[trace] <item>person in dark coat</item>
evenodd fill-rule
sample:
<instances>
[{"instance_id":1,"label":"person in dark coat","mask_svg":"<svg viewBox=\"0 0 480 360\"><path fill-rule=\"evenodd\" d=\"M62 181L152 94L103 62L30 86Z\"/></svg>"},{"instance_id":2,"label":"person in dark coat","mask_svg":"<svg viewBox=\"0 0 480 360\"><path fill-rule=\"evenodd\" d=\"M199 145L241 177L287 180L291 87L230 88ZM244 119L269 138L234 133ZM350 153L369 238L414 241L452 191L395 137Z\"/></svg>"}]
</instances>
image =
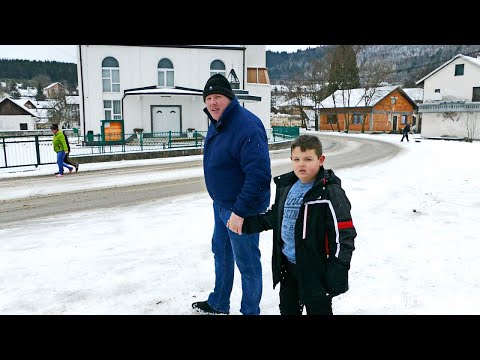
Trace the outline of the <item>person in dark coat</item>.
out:
<instances>
[{"instance_id":1,"label":"person in dark coat","mask_svg":"<svg viewBox=\"0 0 480 360\"><path fill-rule=\"evenodd\" d=\"M348 276L355 239L357 235L351 216L351 204L341 186L341 181L332 170L323 168L325 157L322 153L322 145L318 137L311 135L300 135L291 144L291 156L293 171L273 178L277 187L275 201L266 213L245 218L242 230L245 233L264 231L273 229L273 253L272 257L273 287L280 283L280 315L302 315L304 306L308 315L333 315L332 306L332 298L347 291L349 287Z\"/></svg>"},{"instance_id":2,"label":"person in dark coat","mask_svg":"<svg viewBox=\"0 0 480 360\"><path fill-rule=\"evenodd\" d=\"M402 143L403 141L403 140L405 137L407 141L409 141L408 134L409 134L411 130L410 125L408 122L405 127L403 129L403 135L401 141Z\"/></svg>"},{"instance_id":3,"label":"person in dark coat","mask_svg":"<svg viewBox=\"0 0 480 360\"><path fill-rule=\"evenodd\" d=\"M203 157L204 178L207 190L213 202L214 226L211 249L214 255L215 285L207 300L194 302L191 307L204 314L228 314L230 310L230 297L233 285L235 264L241 274L242 292L240 311L243 315L259 315L262 292L262 269L258 233L242 234L242 225L245 217L266 211L270 203L271 169L267 135L262 121L254 114L240 104L227 79L222 74L215 74L209 78L204 88L203 97L206 106L204 110L210 122L207 134L204 140Z\"/></svg>"}]
</instances>

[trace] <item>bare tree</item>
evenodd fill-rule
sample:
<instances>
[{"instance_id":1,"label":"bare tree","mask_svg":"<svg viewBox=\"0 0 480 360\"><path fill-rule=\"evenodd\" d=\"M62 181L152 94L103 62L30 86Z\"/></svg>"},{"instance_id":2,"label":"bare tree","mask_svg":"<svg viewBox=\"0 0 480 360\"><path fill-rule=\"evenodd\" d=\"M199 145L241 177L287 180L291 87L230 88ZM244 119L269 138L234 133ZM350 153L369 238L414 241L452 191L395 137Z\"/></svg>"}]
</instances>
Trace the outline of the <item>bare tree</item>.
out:
<instances>
[{"instance_id":1,"label":"bare tree","mask_svg":"<svg viewBox=\"0 0 480 360\"><path fill-rule=\"evenodd\" d=\"M292 106L297 109L301 117L301 127L306 128L306 123L305 118L304 111L306 104L307 97L306 92L306 88L304 84L306 82L303 80L291 80L289 86L288 85L289 91L286 97L289 99Z\"/></svg>"},{"instance_id":2,"label":"bare tree","mask_svg":"<svg viewBox=\"0 0 480 360\"><path fill-rule=\"evenodd\" d=\"M49 108L47 114L49 119L49 123L57 123L60 127L65 128L71 128L75 124L79 123L79 116L78 112L74 111L71 105L68 104L66 98L62 92L58 93L59 94L54 94L49 103Z\"/></svg>"},{"instance_id":3,"label":"bare tree","mask_svg":"<svg viewBox=\"0 0 480 360\"><path fill-rule=\"evenodd\" d=\"M345 131L348 133L351 120L350 105L352 90L360 87L359 69L357 63L356 57L359 47L350 45L338 45L333 50L333 52L329 58L331 59L329 75L329 93L332 93L333 101L336 109L337 100L342 102L343 110L340 112L344 114L345 124ZM337 128L339 131L339 125L337 120Z\"/></svg>"},{"instance_id":4,"label":"bare tree","mask_svg":"<svg viewBox=\"0 0 480 360\"><path fill-rule=\"evenodd\" d=\"M464 121L464 126L467 133L466 141L471 142L477 137L478 127L479 129L478 122L478 114L476 113L467 113L465 118Z\"/></svg>"},{"instance_id":5,"label":"bare tree","mask_svg":"<svg viewBox=\"0 0 480 360\"><path fill-rule=\"evenodd\" d=\"M328 86L329 64L328 58L326 55L323 59L315 60L312 63L311 77L311 81L307 88L307 96L312 100L315 113L315 131L319 131L318 114L318 109L320 105L322 100L328 96Z\"/></svg>"},{"instance_id":6,"label":"bare tree","mask_svg":"<svg viewBox=\"0 0 480 360\"><path fill-rule=\"evenodd\" d=\"M384 83L388 81L392 73L392 65L384 62L376 61L372 61L363 63L360 68L359 71L361 75L361 81L364 87L361 99L364 103L363 112L363 118L361 132L364 133L366 120L371 106L380 86ZM373 129L373 116L372 116L369 123Z\"/></svg>"}]
</instances>

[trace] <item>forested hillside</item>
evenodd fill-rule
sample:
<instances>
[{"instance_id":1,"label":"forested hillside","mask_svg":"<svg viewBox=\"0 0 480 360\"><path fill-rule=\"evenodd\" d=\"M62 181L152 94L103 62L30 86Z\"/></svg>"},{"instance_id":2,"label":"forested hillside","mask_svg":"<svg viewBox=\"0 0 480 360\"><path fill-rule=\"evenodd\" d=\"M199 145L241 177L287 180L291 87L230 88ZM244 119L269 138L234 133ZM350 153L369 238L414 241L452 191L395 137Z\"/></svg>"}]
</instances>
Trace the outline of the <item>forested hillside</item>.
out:
<instances>
[{"instance_id":1,"label":"forested hillside","mask_svg":"<svg viewBox=\"0 0 480 360\"><path fill-rule=\"evenodd\" d=\"M367 45L363 46L358 46L357 61L358 65L371 61L380 61L385 62L391 65L393 69L390 80L390 82L411 86L417 81L440 65L449 60L457 54L461 54L475 57L480 50L480 45ZM328 49L334 45L326 46L297 51L296 53L276 52L267 51L266 63L269 70L269 75L272 83L277 83L281 80L293 79L297 80L308 79L311 62L316 59L322 59L325 55Z\"/></svg>"},{"instance_id":2,"label":"forested hillside","mask_svg":"<svg viewBox=\"0 0 480 360\"><path fill-rule=\"evenodd\" d=\"M53 82L60 82L70 90L74 90L77 86L77 65L74 63L68 63L52 61L37 61L0 59L0 80L4 82L12 80L25 86L37 87L39 82L43 88Z\"/></svg>"}]
</instances>

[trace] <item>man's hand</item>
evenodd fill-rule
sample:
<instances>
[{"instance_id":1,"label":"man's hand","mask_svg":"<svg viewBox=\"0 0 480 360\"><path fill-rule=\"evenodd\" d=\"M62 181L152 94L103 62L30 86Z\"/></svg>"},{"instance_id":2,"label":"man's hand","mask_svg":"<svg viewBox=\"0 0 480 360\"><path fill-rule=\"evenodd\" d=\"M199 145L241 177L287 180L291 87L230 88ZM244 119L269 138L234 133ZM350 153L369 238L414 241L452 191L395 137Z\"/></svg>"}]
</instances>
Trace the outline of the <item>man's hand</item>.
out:
<instances>
[{"instance_id":1,"label":"man's hand","mask_svg":"<svg viewBox=\"0 0 480 360\"><path fill-rule=\"evenodd\" d=\"M227 226L231 231L240 235L242 234L242 228L244 220L245 219L241 217L232 212L232 213L229 220L227 222Z\"/></svg>"}]
</instances>

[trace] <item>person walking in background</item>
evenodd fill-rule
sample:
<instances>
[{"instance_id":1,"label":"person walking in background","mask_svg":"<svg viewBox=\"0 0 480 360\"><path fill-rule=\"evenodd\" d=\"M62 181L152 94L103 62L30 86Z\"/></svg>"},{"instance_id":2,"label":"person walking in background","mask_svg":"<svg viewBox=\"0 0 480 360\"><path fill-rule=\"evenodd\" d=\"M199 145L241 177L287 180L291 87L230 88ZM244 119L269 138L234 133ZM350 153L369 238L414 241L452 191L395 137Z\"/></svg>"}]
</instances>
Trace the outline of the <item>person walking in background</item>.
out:
<instances>
[{"instance_id":1,"label":"person walking in background","mask_svg":"<svg viewBox=\"0 0 480 360\"><path fill-rule=\"evenodd\" d=\"M409 134L411 130L410 129L410 125L408 122L405 127L403 129L403 135L401 141L402 143L403 141L403 140L405 137L407 141L409 141L408 134Z\"/></svg>"},{"instance_id":2,"label":"person walking in background","mask_svg":"<svg viewBox=\"0 0 480 360\"><path fill-rule=\"evenodd\" d=\"M65 154L69 152L68 146L67 146L63 132L59 129L58 124L53 124L49 127L54 135L52 142L54 150L57 154L57 163L59 170L58 174L56 174L56 177L63 177L64 175L63 167L68 168L70 173L74 171L75 166L65 164L64 160Z\"/></svg>"},{"instance_id":3,"label":"person walking in background","mask_svg":"<svg viewBox=\"0 0 480 360\"><path fill-rule=\"evenodd\" d=\"M332 298L348 290L348 276L355 239L357 235L350 213L351 205L341 185L341 181L331 169L324 169L323 164L326 158L322 153L322 145L318 137L311 135L300 135L291 143L291 159L294 170L274 178L276 189L275 202L266 213L244 218L242 233L254 233L273 229L273 252L272 257L273 287L280 283L280 302L279 307L281 315L302 315L304 306L308 315L333 315L332 306Z\"/></svg>"},{"instance_id":4,"label":"person walking in background","mask_svg":"<svg viewBox=\"0 0 480 360\"><path fill-rule=\"evenodd\" d=\"M267 210L270 200L271 169L267 135L261 120L253 113L241 106L228 81L223 75L215 74L209 78L204 88L203 97L206 107L204 111L211 122L204 142L203 157L204 176L207 190L213 202L214 226L212 240L212 251L214 255L215 283L213 290L206 301L194 302L191 307L204 314L230 314L230 297L234 280L235 263L241 273L242 295L240 311L243 315L259 315L262 292L262 269L258 233L246 234L241 233L243 220L246 216L259 214Z\"/></svg>"},{"instance_id":5,"label":"person walking in background","mask_svg":"<svg viewBox=\"0 0 480 360\"><path fill-rule=\"evenodd\" d=\"M78 172L79 164L70 159L69 155L71 152L71 150L69 140L67 134L62 131L64 135L68 150L65 154L64 161L64 163L72 166L75 167L75 172ZM57 174L58 174L58 172L54 173Z\"/></svg>"}]
</instances>

